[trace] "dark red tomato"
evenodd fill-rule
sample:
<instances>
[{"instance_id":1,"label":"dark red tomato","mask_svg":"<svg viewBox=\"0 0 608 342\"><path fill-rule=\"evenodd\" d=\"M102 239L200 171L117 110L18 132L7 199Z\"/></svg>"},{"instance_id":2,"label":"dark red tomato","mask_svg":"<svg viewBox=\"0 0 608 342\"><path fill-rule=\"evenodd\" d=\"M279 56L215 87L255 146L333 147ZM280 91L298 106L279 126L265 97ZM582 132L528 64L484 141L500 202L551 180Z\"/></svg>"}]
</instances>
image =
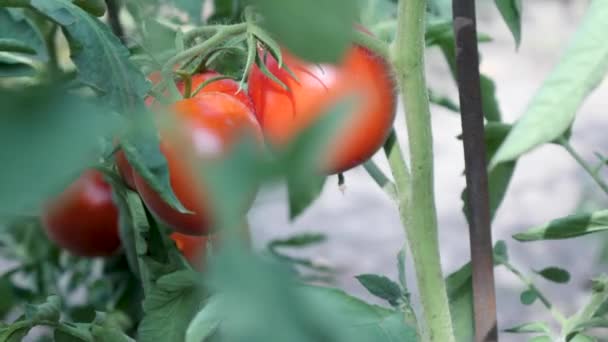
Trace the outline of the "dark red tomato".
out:
<instances>
[{"instance_id":1,"label":"dark red tomato","mask_svg":"<svg viewBox=\"0 0 608 342\"><path fill-rule=\"evenodd\" d=\"M171 186L176 196L187 209L194 214L181 213L169 206L146 182L141 176L134 172L135 186L146 204L158 218L178 232L191 235L208 234L213 224L204 187L198 180L196 169L193 161L207 160L219 158L243 133L248 132L261 138L261 131L254 114L243 103L231 96L217 92L201 93L195 98L181 100L172 105L178 129L172 134L161 132L161 151L167 159L169 169Z\"/></svg>"},{"instance_id":2,"label":"dark red tomato","mask_svg":"<svg viewBox=\"0 0 608 342\"><path fill-rule=\"evenodd\" d=\"M128 161L123 151L120 150L115 153L115 161L120 175L126 184L130 189L135 189L135 183L133 174L133 170Z\"/></svg>"},{"instance_id":3,"label":"dark red tomato","mask_svg":"<svg viewBox=\"0 0 608 342\"><path fill-rule=\"evenodd\" d=\"M204 264L207 245L208 241L216 241L215 235L203 236L194 236L177 233L173 233L169 236L174 240L178 249L195 269L202 270Z\"/></svg>"},{"instance_id":4,"label":"dark red tomato","mask_svg":"<svg viewBox=\"0 0 608 342\"><path fill-rule=\"evenodd\" d=\"M89 170L84 173L61 194L50 202L44 209L41 218L43 226L49 238L59 246L76 255L89 257L104 256L110 256L118 250L120 243L118 228L118 210L112 199L112 190L99 171Z\"/></svg>"},{"instance_id":5,"label":"dark red tomato","mask_svg":"<svg viewBox=\"0 0 608 342\"><path fill-rule=\"evenodd\" d=\"M323 170L330 173L343 172L366 161L381 147L389 134L395 117L396 105L395 86L390 68L384 60L363 47L354 46L347 53L342 62L337 65L319 65L307 63L285 51L283 62L295 73L295 79L284 69L279 67L278 62L268 53L265 63L270 72L288 86L288 91L262 73L255 64L249 76L249 94L255 106L255 111L267 140L276 147L284 146L296 135L313 123L322 112L346 94L355 93L358 106L332 139L331 147L322 164Z\"/></svg>"}]
</instances>

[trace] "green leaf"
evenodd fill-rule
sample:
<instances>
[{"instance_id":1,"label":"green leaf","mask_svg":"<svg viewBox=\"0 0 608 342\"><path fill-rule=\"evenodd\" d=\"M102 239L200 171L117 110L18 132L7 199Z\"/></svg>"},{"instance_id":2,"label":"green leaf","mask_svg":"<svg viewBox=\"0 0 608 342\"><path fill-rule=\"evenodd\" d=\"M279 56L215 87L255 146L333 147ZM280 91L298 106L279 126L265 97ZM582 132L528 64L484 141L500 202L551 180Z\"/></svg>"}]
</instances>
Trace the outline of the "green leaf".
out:
<instances>
[{"instance_id":1,"label":"green leaf","mask_svg":"<svg viewBox=\"0 0 608 342\"><path fill-rule=\"evenodd\" d=\"M346 50L350 46L350 42L353 25L357 16L357 9L356 2L349 0L336 0L332 1L318 0L293 0L287 1L259 0L255 2L259 11L264 17L263 26L291 52L307 61L314 62L338 62L343 56Z\"/></svg>"},{"instance_id":2,"label":"green leaf","mask_svg":"<svg viewBox=\"0 0 608 342\"><path fill-rule=\"evenodd\" d=\"M91 326L91 333L95 342L134 342L135 340L131 338L123 332L117 328L95 325L95 324Z\"/></svg>"},{"instance_id":3,"label":"green leaf","mask_svg":"<svg viewBox=\"0 0 608 342\"><path fill-rule=\"evenodd\" d=\"M546 335L541 335L543 336L536 336L528 340L528 342L552 342L554 341L551 337Z\"/></svg>"},{"instance_id":4,"label":"green leaf","mask_svg":"<svg viewBox=\"0 0 608 342\"><path fill-rule=\"evenodd\" d=\"M132 129L127 136L122 139L121 146L129 163L137 174L143 178L151 188L155 190L163 200L173 208L182 213L191 213L177 198L171 186L168 164L166 159L160 149L160 142L156 128L151 120L152 114L142 109L137 114L138 120L135 121L135 129Z\"/></svg>"},{"instance_id":5,"label":"green leaf","mask_svg":"<svg viewBox=\"0 0 608 342\"><path fill-rule=\"evenodd\" d=\"M495 265L504 262L508 262L509 258L508 257L508 252L506 244L504 241L500 240L495 243L494 250Z\"/></svg>"},{"instance_id":6,"label":"green leaf","mask_svg":"<svg viewBox=\"0 0 608 342\"><path fill-rule=\"evenodd\" d=\"M458 270L451 274L446 279L446 284L452 320L455 336L457 342L466 342L474 340L473 296L472 289L472 276L470 263L467 263Z\"/></svg>"},{"instance_id":7,"label":"green leaf","mask_svg":"<svg viewBox=\"0 0 608 342\"><path fill-rule=\"evenodd\" d=\"M547 334L551 332L549 326L544 322L532 322L530 323L526 323L509 328L504 330L505 332L514 333L547 333Z\"/></svg>"},{"instance_id":8,"label":"green leaf","mask_svg":"<svg viewBox=\"0 0 608 342\"><path fill-rule=\"evenodd\" d=\"M9 52L14 52L27 54L31 55L32 54L36 54L36 50L32 48L27 44L21 41L13 39L7 38L0 38L0 51Z\"/></svg>"},{"instance_id":9,"label":"green leaf","mask_svg":"<svg viewBox=\"0 0 608 342\"><path fill-rule=\"evenodd\" d=\"M0 40L5 39L17 41L27 47L31 52L31 50L35 51L35 56L28 55L27 58L29 58L44 62L48 60L48 55L42 35L37 26L26 17L21 10L16 9L0 8Z\"/></svg>"},{"instance_id":10,"label":"green leaf","mask_svg":"<svg viewBox=\"0 0 608 342\"><path fill-rule=\"evenodd\" d=\"M103 17L106 12L106 2L103 0L73 0L74 4L81 8L88 13L98 17Z\"/></svg>"},{"instance_id":11,"label":"green leaf","mask_svg":"<svg viewBox=\"0 0 608 342\"><path fill-rule=\"evenodd\" d=\"M202 310L197 313L190 323L186 332L185 342L199 342L204 341L214 334L222 320L224 319L223 314L223 307L224 305L222 296L213 296L206 301Z\"/></svg>"},{"instance_id":12,"label":"green leaf","mask_svg":"<svg viewBox=\"0 0 608 342\"><path fill-rule=\"evenodd\" d=\"M310 298L313 303L324 303L320 306L338 317L342 317L346 320L339 325L348 331L352 337L352 341L380 341L395 342L399 341L410 342L417 341L417 335L415 329L403 322L403 314L397 310L392 310L369 304L345 293L341 290L322 287L307 286L302 288L303 293L306 298Z\"/></svg>"},{"instance_id":13,"label":"green leaf","mask_svg":"<svg viewBox=\"0 0 608 342\"><path fill-rule=\"evenodd\" d=\"M194 24L200 24L202 17L202 10L204 1L198 0L172 0L173 4L178 8L182 9L188 13L190 21Z\"/></svg>"},{"instance_id":14,"label":"green leaf","mask_svg":"<svg viewBox=\"0 0 608 342\"><path fill-rule=\"evenodd\" d=\"M521 0L495 0L495 3L503 18L514 38L516 43L516 46L519 47L521 40L521 19L522 5Z\"/></svg>"},{"instance_id":15,"label":"green leaf","mask_svg":"<svg viewBox=\"0 0 608 342\"><path fill-rule=\"evenodd\" d=\"M513 238L521 242L530 241L564 239L572 238L603 231L608 230L608 210L603 210L592 213L577 214L553 220L546 224L532 228L524 232L513 235Z\"/></svg>"},{"instance_id":16,"label":"green leaf","mask_svg":"<svg viewBox=\"0 0 608 342\"><path fill-rule=\"evenodd\" d=\"M558 283L565 283L569 282L570 278L570 273L566 270L556 267L548 267L544 269L536 272L538 274L544 278L550 281Z\"/></svg>"},{"instance_id":17,"label":"green leaf","mask_svg":"<svg viewBox=\"0 0 608 342\"><path fill-rule=\"evenodd\" d=\"M269 242L268 246L271 248L282 247L292 247L294 248L307 247L311 245L322 243L326 240L326 235L321 233L312 233L306 232L295 235L293 235L285 239L275 239Z\"/></svg>"},{"instance_id":18,"label":"green leaf","mask_svg":"<svg viewBox=\"0 0 608 342\"><path fill-rule=\"evenodd\" d=\"M0 144L11 147L0 150L0 205L0 212L9 216L36 208L50 196L60 191L74 179L83 169L94 164L99 154L99 139L113 134L119 126L118 118L107 114L107 109L92 105L78 98L60 91L43 88L29 88L14 92L0 92L0 102L3 108L3 113L0 117Z\"/></svg>"},{"instance_id":19,"label":"green leaf","mask_svg":"<svg viewBox=\"0 0 608 342\"><path fill-rule=\"evenodd\" d=\"M58 296L49 296L46 302L38 305L26 304L25 309L25 316L28 320L33 322L42 321L47 321L56 322L60 319L61 305L60 300Z\"/></svg>"},{"instance_id":20,"label":"green leaf","mask_svg":"<svg viewBox=\"0 0 608 342\"><path fill-rule=\"evenodd\" d=\"M538 292L533 289L528 289L524 291L523 291L520 296L520 302L525 305L530 305L534 303L538 297Z\"/></svg>"},{"instance_id":21,"label":"green leaf","mask_svg":"<svg viewBox=\"0 0 608 342\"><path fill-rule=\"evenodd\" d=\"M399 252L397 256L397 260L398 272L399 282L402 288L407 291L406 272L406 268L405 270L406 264L406 252L404 248L402 248Z\"/></svg>"},{"instance_id":22,"label":"green leaf","mask_svg":"<svg viewBox=\"0 0 608 342\"><path fill-rule=\"evenodd\" d=\"M213 0L213 14L208 18L208 23L230 23L234 22L239 21L242 15L243 10L245 1L237 0L225 1L227 0Z\"/></svg>"},{"instance_id":23,"label":"green leaf","mask_svg":"<svg viewBox=\"0 0 608 342\"><path fill-rule=\"evenodd\" d=\"M287 185L289 205L289 211L290 219L295 219L301 214L320 196L326 180L326 176L316 175L312 175L308 180L297 175L292 177L287 176Z\"/></svg>"},{"instance_id":24,"label":"green leaf","mask_svg":"<svg viewBox=\"0 0 608 342\"><path fill-rule=\"evenodd\" d=\"M203 298L199 281L200 275L193 271L179 271L159 278L155 285L143 302L144 316L138 328L138 341L144 342L149 341L160 342L183 341L188 327L189 323L199 309L200 309Z\"/></svg>"},{"instance_id":25,"label":"green leaf","mask_svg":"<svg viewBox=\"0 0 608 342\"><path fill-rule=\"evenodd\" d=\"M25 322L18 322L10 325L4 326L0 323L0 341L5 342L21 342L27 333L28 333L31 326Z\"/></svg>"},{"instance_id":26,"label":"green leaf","mask_svg":"<svg viewBox=\"0 0 608 342\"><path fill-rule=\"evenodd\" d=\"M122 111L127 112L143 105L143 98L149 88L149 84L142 73L129 59L129 51L111 31L109 27L68 0L31 0L31 7L61 26L69 44L71 57L77 68L79 81L91 87L98 92L106 103Z\"/></svg>"},{"instance_id":27,"label":"green leaf","mask_svg":"<svg viewBox=\"0 0 608 342\"><path fill-rule=\"evenodd\" d=\"M375 296L388 301L391 305L396 306L399 300L403 295L401 287L396 283L387 277L373 274L364 274L356 276L356 278L369 292Z\"/></svg>"},{"instance_id":28,"label":"green leaf","mask_svg":"<svg viewBox=\"0 0 608 342\"><path fill-rule=\"evenodd\" d=\"M482 109L484 116L488 121L493 122L498 122L502 121L501 116L500 107L496 95L496 89L494 81L485 75L481 74L480 77L480 82L482 101Z\"/></svg>"},{"instance_id":29,"label":"green leaf","mask_svg":"<svg viewBox=\"0 0 608 342\"><path fill-rule=\"evenodd\" d=\"M491 169L500 163L513 160L525 153L540 145L553 141L568 131L575 118L576 112L587 96L601 81L608 70L608 36L603 33L608 32L608 0L596 0L591 2L586 15L573 40L558 64L554 69L534 96L525 113L517 122L490 163Z\"/></svg>"}]
</instances>

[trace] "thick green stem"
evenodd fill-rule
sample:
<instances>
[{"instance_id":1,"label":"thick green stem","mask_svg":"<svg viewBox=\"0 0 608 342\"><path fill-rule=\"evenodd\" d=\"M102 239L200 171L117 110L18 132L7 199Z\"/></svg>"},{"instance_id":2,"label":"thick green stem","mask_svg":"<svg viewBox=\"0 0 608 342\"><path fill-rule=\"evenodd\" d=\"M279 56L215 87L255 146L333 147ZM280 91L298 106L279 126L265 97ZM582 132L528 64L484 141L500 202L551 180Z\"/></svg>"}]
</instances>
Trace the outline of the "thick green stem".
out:
<instances>
[{"instance_id":1,"label":"thick green stem","mask_svg":"<svg viewBox=\"0 0 608 342\"><path fill-rule=\"evenodd\" d=\"M411 176L408 184L402 184L404 180L395 179L399 190L405 189L407 202L401 212L416 270L417 283L424 315L423 338L430 341L449 342L454 341L454 337L447 294L441 268L437 228L437 216L434 195L432 134L429 104L424 68L424 48L426 0L400 0L398 10L398 25L396 39L391 54L405 109L410 151Z\"/></svg>"}]
</instances>

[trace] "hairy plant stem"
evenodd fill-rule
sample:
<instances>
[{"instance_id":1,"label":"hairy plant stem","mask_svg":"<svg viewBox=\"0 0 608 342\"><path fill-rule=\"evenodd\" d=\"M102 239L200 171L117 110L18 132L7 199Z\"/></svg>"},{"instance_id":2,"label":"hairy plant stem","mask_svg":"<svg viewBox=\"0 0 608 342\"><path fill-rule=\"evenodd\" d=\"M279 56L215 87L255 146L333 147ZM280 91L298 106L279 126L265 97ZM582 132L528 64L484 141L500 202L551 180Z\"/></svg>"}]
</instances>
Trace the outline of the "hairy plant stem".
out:
<instances>
[{"instance_id":1,"label":"hairy plant stem","mask_svg":"<svg viewBox=\"0 0 608 342\"><path fill-rule=\"evenodd\" d=\"M447 294L441 268L437 228L437 217L434 197L432 136L429 103L424 68L424 48L426 0L400 0L398 7L398 21L396 39L392 47L391 57L401 91L401 95L405 108L410 151L411 175L405 177L396 163L390 163L399 193L401 219L404 224L416 270L416 276L424 317L422 329L423 340L443 342L453 342L454 337Z\"/></svg>"}]
</instances>

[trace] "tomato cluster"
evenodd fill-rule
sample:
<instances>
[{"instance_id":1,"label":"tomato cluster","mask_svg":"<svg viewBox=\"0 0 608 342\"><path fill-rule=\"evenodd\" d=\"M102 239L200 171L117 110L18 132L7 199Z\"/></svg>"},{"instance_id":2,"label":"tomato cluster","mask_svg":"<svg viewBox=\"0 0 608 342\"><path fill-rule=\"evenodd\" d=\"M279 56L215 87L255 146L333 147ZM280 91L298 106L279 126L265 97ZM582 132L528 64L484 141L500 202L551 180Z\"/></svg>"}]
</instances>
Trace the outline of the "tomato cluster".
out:
<instances>
[{"instance_id":1,"label":"tomato cluster","mask_svg":"<svg viewBox=\"0 0 608 342\"><path fill-rule=\"evenodd\" d=\"M285 85L287 89L263 73L258 66L254 66L248 76L248 92L241 91L238 83L209 71L193 75L189 82L190 91L199 90L192 97L179 100L171 105L168 112L175 124L170 132L161 129L160 149L168 163L171 187L176 197L190 213L182 213L170 206L132 167L122 151L116 152L115 163L126 185L137 191L152 214L175 231L171 237L188 260L198 266L214 225L207 192L197 176L198 164L221 157L243 134L258 136L261 146L264 140L275 149L280 149L313 123L329 108L347 94L354 94L358 100L356 108L337 130L326 155L319 162L320 169L327 173L343 172L366 161L381 147L390 131L395 114L394 85L389 68L384 60L361 46L353 46L340 63L333 65L315 65L299 59L287 51L283 51L283 63L289 68L289 72L269 54L265 54L263 61L270 72ZM43 215L43 224L51 240L75 254L86 256L107 256L119 250L118 211L112 201L111 189L98 171L87 171L63 193L47 206ZM186 84L180 81L175 84L182 95L186 90ZM158 82L161 76L157 73L149 76L152 82ZM154 101L149 99L146 104L152 105Z\"/></svg>"}]
</instances>

